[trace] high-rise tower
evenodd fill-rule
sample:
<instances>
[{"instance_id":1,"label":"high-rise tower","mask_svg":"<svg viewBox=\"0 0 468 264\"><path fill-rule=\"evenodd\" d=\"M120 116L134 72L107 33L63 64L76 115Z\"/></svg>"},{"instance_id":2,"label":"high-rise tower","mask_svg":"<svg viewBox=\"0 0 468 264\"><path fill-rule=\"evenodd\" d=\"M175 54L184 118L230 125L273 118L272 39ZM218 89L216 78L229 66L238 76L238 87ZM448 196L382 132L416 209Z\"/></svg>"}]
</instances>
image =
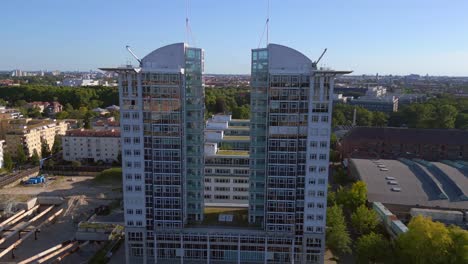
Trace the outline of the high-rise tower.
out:
<instances>
[{"instance_id":1,"label":"high-rise tower","mask_svg":"<svg viewBox=\"0 0 468 264\"><path fill-rule=\"evenodd\" d=\"M204 54L202 49L189 47L182 42L157 49L146 56L140 62L139 67L127 67L108 69L119 73L119 89L121 117L122 156L125 220L126 229L127 263L133 263L139 259L145 260L154 258L154 234L161 230L181 229L188 224L201 222L203 218L204 197L203 192L203 160L204 142L203 138L204 122L204 91L202 78Z\"/></svg>"},{"instance_id":2,"label":"high-rise tower","mask_svg":"<svg viewBox=\"0 0 468 264\"><path fill-rule=\"evenodd\" d=\"M204 93L202 81L203 63L203 51L180 43L157 49L142 59L139 67L103 69L118 72L121 113L122 156L127 263L322 263L324 251L331 115L334 77L349 72L317 68L316 64L298 51L276 44L270 44L265 48L252 50L249 201L249 208L232 213L204 216L203 192L204 188ZM232 164L222 159L213 159L220 171L230 171Z\"/></svg>"},{"instance_id":3,"label":"high-rise tower","mask_svg":"<svg viewBox=\"0 0 468 264\"><path fill-rule=\"evenodd\" d=\"M252 92L251 97L251 152L250 199L249 222L261 224L267 232L293 233L296 237L294 247L302 247L302 256L295 256L296 260L304 262L323 261L325 234L326 210L331 127L332 100L334 76L350 72L320 69L306 56L291 48L275 44L270 44L265 48L252 50L251 79Z\"/></svg>"}]
</instances>

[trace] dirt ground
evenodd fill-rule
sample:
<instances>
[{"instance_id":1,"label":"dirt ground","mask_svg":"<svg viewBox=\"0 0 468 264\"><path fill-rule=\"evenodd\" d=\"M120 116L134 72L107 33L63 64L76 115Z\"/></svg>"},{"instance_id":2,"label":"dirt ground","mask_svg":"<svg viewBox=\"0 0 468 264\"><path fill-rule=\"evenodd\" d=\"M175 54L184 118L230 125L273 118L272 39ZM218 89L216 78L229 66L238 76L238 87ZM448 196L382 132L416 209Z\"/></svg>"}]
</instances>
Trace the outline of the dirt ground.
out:
<instances>
[{"instance_id":1,"label":"dirt ground","mask_svg":"<svg viewBox=\"0 0 468 264\"><path fill-rule=\"evenodd\" d=\"M43 227L35 240L34 235L30 237L21 244L14 251L15 257L13 260L11 252L0 259L0 263L7 262L17 262L23 260L65 241L74 239L75 233L77 229L78 222L89 218L93 213L95 208L101 205L107 205L117 199L121 199L122 195L120 186L116 185L101 185L97 184L93 181L93 177L59 177L54 180L50 180L45 186L29 186L27 187L19 185L11 188L4 189L0 189L0 197L17 198L22 201L28 196L59 196L64 198L64 203L53 210L54 213L63 207L63 212L54 222ZM89 245L64 259L61 263L86 263L102 245L96 244L89 244ZM17 239L17 235L0 246L5 247L10 245ZM29 229L45 220L52 213L49 213L32 225ZM15 226L21 225L21 222ZM4 232L1 236L5 236Z\"/></svg>"}]
</instances>

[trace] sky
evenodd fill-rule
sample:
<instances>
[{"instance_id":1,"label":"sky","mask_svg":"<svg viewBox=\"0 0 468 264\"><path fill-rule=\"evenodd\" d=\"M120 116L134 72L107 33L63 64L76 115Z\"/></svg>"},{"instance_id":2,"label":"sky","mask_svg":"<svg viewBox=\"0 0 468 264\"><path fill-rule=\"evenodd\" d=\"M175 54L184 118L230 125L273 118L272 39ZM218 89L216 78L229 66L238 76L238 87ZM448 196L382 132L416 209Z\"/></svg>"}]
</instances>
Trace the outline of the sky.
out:
<instances>
[{"instance_id":1,"label":"sky","mask_svg":"<svg viewBox=\"0 0 468 264\"><path fill-rule=\"evenodd\" d=\"M124 65L129 61L135 62L124 47L129 44L135 53L141 57L162 46L173 43L186 41L185 18L188 12L193 38L189 38L189 44L205 49L205 73L245 74L250 72L250 49L266 46L266 37L260 42L268 13L270 18L269 42L286 45L300 51L313 60L317 58L325 47L329 50L319 65L339 70L353 70L355 74L405 75L410 73L435 75L468 76L468 0L298 0L270 0L270 7L268 12L268 0L188 0L147 0L40 0L11 0L2 2L0 20L0 70L20 69L25 70L78 70L83 71L105 67Z\"/></svg>"}]
</instances>

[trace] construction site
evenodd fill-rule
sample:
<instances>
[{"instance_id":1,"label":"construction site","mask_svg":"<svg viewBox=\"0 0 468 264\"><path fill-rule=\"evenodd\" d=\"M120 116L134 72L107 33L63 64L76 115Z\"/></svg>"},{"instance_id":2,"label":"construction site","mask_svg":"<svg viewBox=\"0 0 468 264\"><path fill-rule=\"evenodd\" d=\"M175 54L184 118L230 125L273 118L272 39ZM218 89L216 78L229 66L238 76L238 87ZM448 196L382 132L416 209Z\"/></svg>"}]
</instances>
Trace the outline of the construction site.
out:
<instances>
[{"instance_id":1,"label":"construction site","mask_svg":"<svg viewBox=\"0 0 468 264\"><path fill-rule=\"evenodd\" d=\"M39 176L31 180L18 182L0 189L0 263L104 263L108 262L117 263L124 263L124 257L111 257L123 253L123 246L119 246L123 239L122 189L119 180L113 181L99 182L93 177L87 176L67 177L63 176L43 177Z\"/></svg>"}]
</instances>

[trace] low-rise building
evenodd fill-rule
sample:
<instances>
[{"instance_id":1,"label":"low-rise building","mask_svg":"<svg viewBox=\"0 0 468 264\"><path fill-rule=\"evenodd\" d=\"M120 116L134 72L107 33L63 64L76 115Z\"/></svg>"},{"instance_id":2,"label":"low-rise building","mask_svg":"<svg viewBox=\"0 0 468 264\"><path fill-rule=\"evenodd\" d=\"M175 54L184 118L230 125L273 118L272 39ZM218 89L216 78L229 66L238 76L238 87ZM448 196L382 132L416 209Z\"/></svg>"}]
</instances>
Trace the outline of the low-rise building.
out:
<instances>
[{"instance_id":1,"label":"low-rise building","mask_svg":"<svg viewBox=\"0 0 468 264\"><path fill-rule=\"evenodd\" d=\"M69 161L90 161L95 162L102 161L106 163L110 163L117 160L121 150L120 145L120 130L107 130L103 131L97 130L91 130L77 129L67 131L66 135L62 137L63 159ZM129 151L128 149L123 151Z\"/></svg>"},{"instance_id":2,"label":"low-rise building","mask_svg":"<svg viewBox=\"0 0 468 264\"><path fill-rule=\"evenodd\" d=\"M63 110L63 106L58 102L57 101L49 102L35 101L26 104L26 108L31 109L38 109L40 113L55 114L62 111Z\"/></svg>"},{"instance_id":3,"label":"low-rise building","mask_svg":"<svg viewBox=\"0 0 468 264\"><path fill-rule=\"evenodd\" d=\"M349 159L348 171L351 177L365 182L367 186L368 198L368 202L379 202L383 204L399 218L406 222L410 220L415 214L436 215L441 218L461 224L459 213L453 213L453 211L464 212L468 210L468 173L452 163L435 161L431 162L420 159L354 159ZM421 209L442 210L436 212L428 210L418 210ZM441 211L449 212L443 214L442 215Z\"/></svg>"},{"instance_id":4,"label":"low-rise building","mask_svg":"<svg viewBox=\"0 0 468 264\"><path fill-rule=\"evenodd\" d=\"M249 120L240 120L232 119L230 115L215 115L206 122L205 139L206 139L205 148L205 190L204 194L205 198L205 206L242 207L247 207L249 198L249 139Z\"/></svg>"},{"instance_id":5,"label":"low-rise building","mask_svg":"<svg viewBox=\"0 0 468 264\"><path fill-rule=\"evenodd\" d=\"M450 129L427 129L384 127L354 127L345 135L341 141L341 153L343 157L382 158L397 158L401 157L414 158L418 158L432 161L441 160L468 160L468 131L464 130Z\"/></svg>"},{"instance_id":6,"label":"low-rise building","mask_svg":"<svg viewBox=\"0 0 468 264\"><path fill-rule=\"evenodd\" d=\"M18 109L8 108L4 107L6 106L0 106L0 120L9 119L16 119L24 117Z\"/></svg>"},{"instance_id":7,"label":"low-rise building","mask_svg":"<svg viewBox=\"0 0 468 264\"><path fill-rule=\"evenodd\" d=\"M7 144L6 151L13 156L17 155L18 146L22 146L24 149L27 156L32 156L35 149L40 157L41 155L42 143L44 142L48 145L49 149L52 149L56 135L64 135L68 129L68 125L66 122L47 119L45 120L25 120L21 122L13 124L10 123L10 127L6 133L5 137Z\"/></svg>"},{"instance_id":8,"label":"low-rise building","mask_svg":"<svg viewBox=\"0 0 468 264\"><path fill-rule=\"evenodd\" d=\"M92 129L95 130L114 130L112 129L119 130L120 128L120 122L118 121L113 117L96 117L92 120L91 125Z\"/></svg>"},{"instance_id":9,"label":"low-rise building","mask_svg":"<svg viewBox=\"0 0 468 264\"><path fill-rule=\"evenodd\" d=\"M362 96L357 99L347 101L351 105L359 106L364 108L370 111L378 111L388 113L397 112L398 110L398 98L394 96L385 96L381 97L367 96Z\"/></svg>"},{"instance_id":10,"label":"low-rise building","mask_svg":"<svg viewBox=\"0 0 468 264\"><path fill-rule=\"evenodd\" d=\"M64 79L62 83L63 86L73 87L86 86L96 86L100 85L100 84L99 80L88 79L76 78L66 78L68 79Z\"/></svg>"}]
</instances>

